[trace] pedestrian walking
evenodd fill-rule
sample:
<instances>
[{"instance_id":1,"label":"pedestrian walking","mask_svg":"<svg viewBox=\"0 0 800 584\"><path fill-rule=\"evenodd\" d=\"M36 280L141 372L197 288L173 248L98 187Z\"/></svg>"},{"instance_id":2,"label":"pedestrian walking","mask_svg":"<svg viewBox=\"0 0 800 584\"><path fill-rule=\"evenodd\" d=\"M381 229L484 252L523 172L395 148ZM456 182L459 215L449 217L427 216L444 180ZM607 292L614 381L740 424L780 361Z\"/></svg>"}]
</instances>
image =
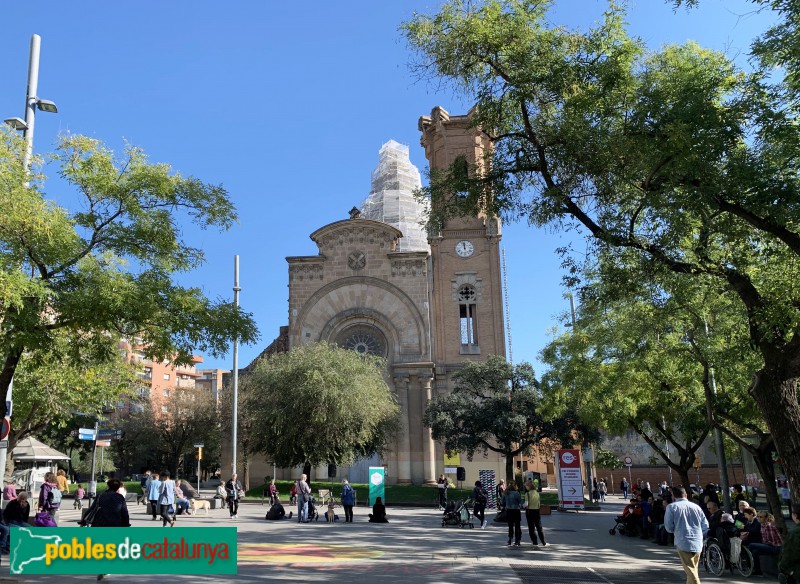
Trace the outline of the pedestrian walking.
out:
<instances>
[{"instance_id":1,"label":"pedestrian walking","mask_svg":"<svg viewBox=\"0 0 800 584\"><path fill-rule=\"evenodd\" d=\"M620 484L620 488L622 493L622 498L625 500L629 499L628 498L628 493L630 485L629 484L627 480L628 479L623 478Z\"/></svg>"},{"instance_id":2,"label":"pedestrian walking","mask_svg":"<svg viewBox=\"0 0 800 584\"><path fill-rule=\"evenodd\" d=\"M516 482L512 481L508 487L505 494L505 509L507 514L508 534L508 538L507 545L511 546L513 537L513 545L519 547L521 544L521 518L522 498L518 490Z\"/></svg>"},{"instance_id":3,"label":"pedestrian walking","mask_svg":"<svg viewBox=\"0 0 800 584\"><path fill-rule=\"evenodd\" d=\"M474 516L479 519L480 523L481 529L485 529L488 523L485 519L485 509L488 502L488 495L480 480L476 482L471 496L474 502L473 511Z\"/></svg>"},{"instance_id":4,"label":"pedestrian walking","mask_svg":"<svg viewBox=\"0 0 800 584\"><path fill-rule=\"evenodd\" d=\"M540 494L538 491L538 480L534 481L530 480L526 483L525 501L526 507L525 515L530 537L533 545L538 547L538 539L543 547L547 546L544 537L540 511L541 503Z\"/></svg>"},{"instance_id":5,"label":"pedestrian walking","mask_svg":"<svg viewBox=\"0 0 800 584\"><path fill-rule=\"evenodd\" d=\"M239 504L244 492L242 485L237 478L237 474L233 473L230 478L225 484L225 488L230 516L233 519L238 519L238 510Z\"/></svg>"},{"instance_id":6,"label":"pedestrian walking","mask_svg":"<svg viewBox=\"0 0 800 584\"><path fill-rule=\"evenodd\" d=\"M107 491L100 495L96 502L97 510L90 527L130 527L129 515L125 498L119 491L122 485L118 479L111 479L106 482L107 486ZM102 580L109 574L98 574L97 581Z\"/></svg>"},{"instance_id":7,"label":"pedestrian walking","mask_svg":"<svg viewBox=\"0 0 800 584\"><path fill-rule=\"evenodd\" d=\"M686 491L682 486L672 487L673 502L667 506L664 521L664 525L667 532L674 534L675 543L686 577L686 584L699 584L698 565L703 547L703 535L709 528L708 522L701 508L686 498Z\"/></svg>"},{"instance_id":8,"label":"pedestrian walking","mask_svg":"<svg viewBox=\"0 0 800 584\"><path fill-rule=\"evenodd\" d=\"M342 499L342 505L344 509L346 523L353 523L353 506L354 508L356 498L355 491L349 483L347 479L343 479Z\"/></svg>"},{"instance_id":9,"label":"pedestrian walking","mask_svg":"<svg viewBox=\"0 0 800 584\"><path fill-rule=\"evenodd\" d=\"M447 477L442 473L437 481L439 504L440 510L445 510L447 503Z\"/></svg>"},{"instance_id":10,"label":"pedestrian walking","mask_svg":"<svg viewBox=\"0 0 800 584\"><path fill-rule=\"evenodd\" d=\"M157 472L153 472L150 476L147 488L147 496L153 521L156 520L159 512L159 505L158 501L161 488L161 482L159 478L159 474Z\"/></svg>"},{"instance_id":11,"label":"pedestrian walking","mask_svg":"<svg viewBox=\"0 0 800 584\"><path fill-rule=\"evenodd\" d=\"M175 521L175 483L170 478L170 472L166 471L160 474L161 485L158 499L158 503L162 520L162 526L170 525L170 527L174 527Z\"/></svg>"},{"instance_id":12,"label":"pedestrian walking","mask_svg":"<svg viewBox=\"0 0 800 584\"><path fill-rule=\"evenodd\" d=\"M52 472L45 473L44 482L40 488L39 499L39 511L47 513L51 518L53 523L57 524L58 519L57 515L61 502L61 492L58 488L56 474Z\"/></svg>"},{"instance_id":13,"label":"pedestrian walking","mask_svg":"<svg viewBox=\"0 0 800 584\"><path fill-rule=\"evenodd\" d=\"M607 493L607 485L604 479L602 479L599 483L599 488L600 500L601 502L605 502L605 498Z\"/></svg>"},{"instance_id":14,"label":"pedestrian walking","mask_svg":"<svg viewBox=\"0 0 800 584\"><path fill-rule=\"evenodd\" d=\"M58 469L56 477L56 482L57 486L62 493L62 495L68 494L69 492L68 479L67 481L66 472L62 469Z\"/></svg>"}]
</instances>

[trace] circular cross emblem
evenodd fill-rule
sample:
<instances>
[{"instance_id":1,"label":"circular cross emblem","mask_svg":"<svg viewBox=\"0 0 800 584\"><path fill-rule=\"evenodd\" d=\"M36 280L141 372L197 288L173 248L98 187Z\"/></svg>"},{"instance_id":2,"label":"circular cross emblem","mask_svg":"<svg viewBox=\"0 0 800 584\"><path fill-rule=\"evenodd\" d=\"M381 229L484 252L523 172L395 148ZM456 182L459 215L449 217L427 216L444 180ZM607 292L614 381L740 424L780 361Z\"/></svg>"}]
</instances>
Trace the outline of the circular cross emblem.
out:
<instances>
[{"instance_id":1,"label":"circular cross emblem","mask_svg":"<svg viewBox=\"0 0 800 584\"><path fill-rule=\"evenodd\" d=\"M356 270L360 270L364 268L366 264L366 257L361 251L355 251L350 253L348 257L348 264L351 269Z\"/></svg>"},{"instance_id":2,"label":"circular cross emblem","mask_svg":"<svg viewBox=\"0 0 800 584\"><path fill-rule=\"evenodd\" d=\"M571 464L573 463L575 459L574 455L570 452L564 452L561 457L563 462L566 464Z\"/></svg>"},{"instance_id":3,"label":"circular cross emblem","mask_svg":"<svg viewBox=\"0 0 800 584\"><path fill-rule=\"evenodd\" d=\"M371 475L370 480L371 483L376 486L380 485L383 481L383 477L380 473L376 472Z\"/></svg>"}]
</instances>

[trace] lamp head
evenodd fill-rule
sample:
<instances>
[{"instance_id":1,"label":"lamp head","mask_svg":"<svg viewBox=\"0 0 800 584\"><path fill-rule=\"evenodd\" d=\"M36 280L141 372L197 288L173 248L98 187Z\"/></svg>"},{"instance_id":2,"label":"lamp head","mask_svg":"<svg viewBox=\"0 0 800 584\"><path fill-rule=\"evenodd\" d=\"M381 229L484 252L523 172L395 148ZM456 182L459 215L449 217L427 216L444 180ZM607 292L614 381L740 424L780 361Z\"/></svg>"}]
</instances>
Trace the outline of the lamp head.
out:
<instances>
[{"instance_id":1,"label":"lamp head","mask_svg":"<svg viewBox=\"0 0 800 584\"><path fill-rule=\"evenodd\" d=\"M36 103L39 110L42 111L52 113L57 113L58 111L56 104L53 101L41 99L37 99Z\"/></svg>"},{"instance_id":2,"label":"lamp head","mask_svg":"<svg viewBox=\"0 0 800 584\"><path fill-rule=\"evenodd\" d=\"M27 130L28 126L25 121L18 117L11 117L13 118L8 118L3 121L13 129L16 130Z\"/></svg>"}]
</instances>

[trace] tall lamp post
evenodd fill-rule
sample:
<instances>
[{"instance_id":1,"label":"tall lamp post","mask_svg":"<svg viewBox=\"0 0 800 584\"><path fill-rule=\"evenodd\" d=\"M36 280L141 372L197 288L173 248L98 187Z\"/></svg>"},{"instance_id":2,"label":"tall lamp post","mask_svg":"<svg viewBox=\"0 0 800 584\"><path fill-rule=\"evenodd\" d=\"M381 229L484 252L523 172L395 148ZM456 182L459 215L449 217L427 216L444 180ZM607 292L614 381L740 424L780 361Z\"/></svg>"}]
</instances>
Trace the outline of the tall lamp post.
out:
<instances>
[{"instance_id":1,"label":"tall lamp post","mask_svg":"<svg viewBox=\"0 0 800 584\"><path fill-rule=\"evenodd\" d=\"M29 174L33 150L33 143L36 109L51 113L57 113L57 108L54 102L37 97L38 89L38 75L41 37L35 34L31 37L27 86L25 105L25 120L15 117L4 119L5 123L16 130L22 130L26 145L23 160L23 164L26 176ZM8 442L4 440L0 444L0 479L5 476L6 469L7 447ZM13 377L10 381L6 396L6 417L10 426L13 401L12 397ZM26 180L25 185L29 186L29 180Z\"/></svg>"},{"instance_id":2,"label":"tall lamp post","mask_svg":"<svg viewBox=\"0 0 800 584\"><path fill-rule=\"evenodd\" d=\"M233 354L233 367L232 424L232 469L231 474L235 474L237 471L238 415L238 336L234 337ZM234 288L233 286L235 308L239 308L239 293L241 289L239 286L239 256L236 254L234 264Z\"/></svg>"}]
</instances>

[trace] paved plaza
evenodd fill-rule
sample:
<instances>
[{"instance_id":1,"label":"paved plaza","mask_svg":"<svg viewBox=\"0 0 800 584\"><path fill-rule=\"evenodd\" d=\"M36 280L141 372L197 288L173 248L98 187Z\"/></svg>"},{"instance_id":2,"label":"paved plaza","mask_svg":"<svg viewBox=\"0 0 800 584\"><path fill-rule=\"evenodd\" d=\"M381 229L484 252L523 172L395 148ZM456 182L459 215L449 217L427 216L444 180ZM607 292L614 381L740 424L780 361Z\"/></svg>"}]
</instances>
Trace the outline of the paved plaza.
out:
<instances>
[{"instance_id":1,"label":"paved plaza","mask_svg":"<svg viewBox=\"0 0 800 584\"><path fill-rule=\"evenodd\" d=\"M622 499L613 496L601 511L557 513L542 518L548 547L532 547L523 519L523 547L506 548L506 525L491 524L484 530L477 528L441 527L441 513L432 508L388 508L390 524L371 524L367 522L367 507L357 507L353 524L317 522L299 525L294 519L275 522L264 521L266 507L255 502L241 505L238 521L231 521L225 509L211 511L208 516L178 517L179 525L198 527L234 525L238 528L238 576L111 575L106 581L117 583L172 582L195 582L212 579L217 582L381 582L409 584L413 582L460 583L556 584L560 583L635 584L684 583L685 577L673 548L657 546L651 542L607 533L623 506ZM57 582L61 584L95 581L95 576L9 576L8 563L4 557L0 582ZM133 526L154 526L143 506L129 505ZM701 580L739 583L747 581L737 574L714 578L701 569ZM63 510L62 526L74 525L78 512Z\"/></svg>"}]
</instances>

